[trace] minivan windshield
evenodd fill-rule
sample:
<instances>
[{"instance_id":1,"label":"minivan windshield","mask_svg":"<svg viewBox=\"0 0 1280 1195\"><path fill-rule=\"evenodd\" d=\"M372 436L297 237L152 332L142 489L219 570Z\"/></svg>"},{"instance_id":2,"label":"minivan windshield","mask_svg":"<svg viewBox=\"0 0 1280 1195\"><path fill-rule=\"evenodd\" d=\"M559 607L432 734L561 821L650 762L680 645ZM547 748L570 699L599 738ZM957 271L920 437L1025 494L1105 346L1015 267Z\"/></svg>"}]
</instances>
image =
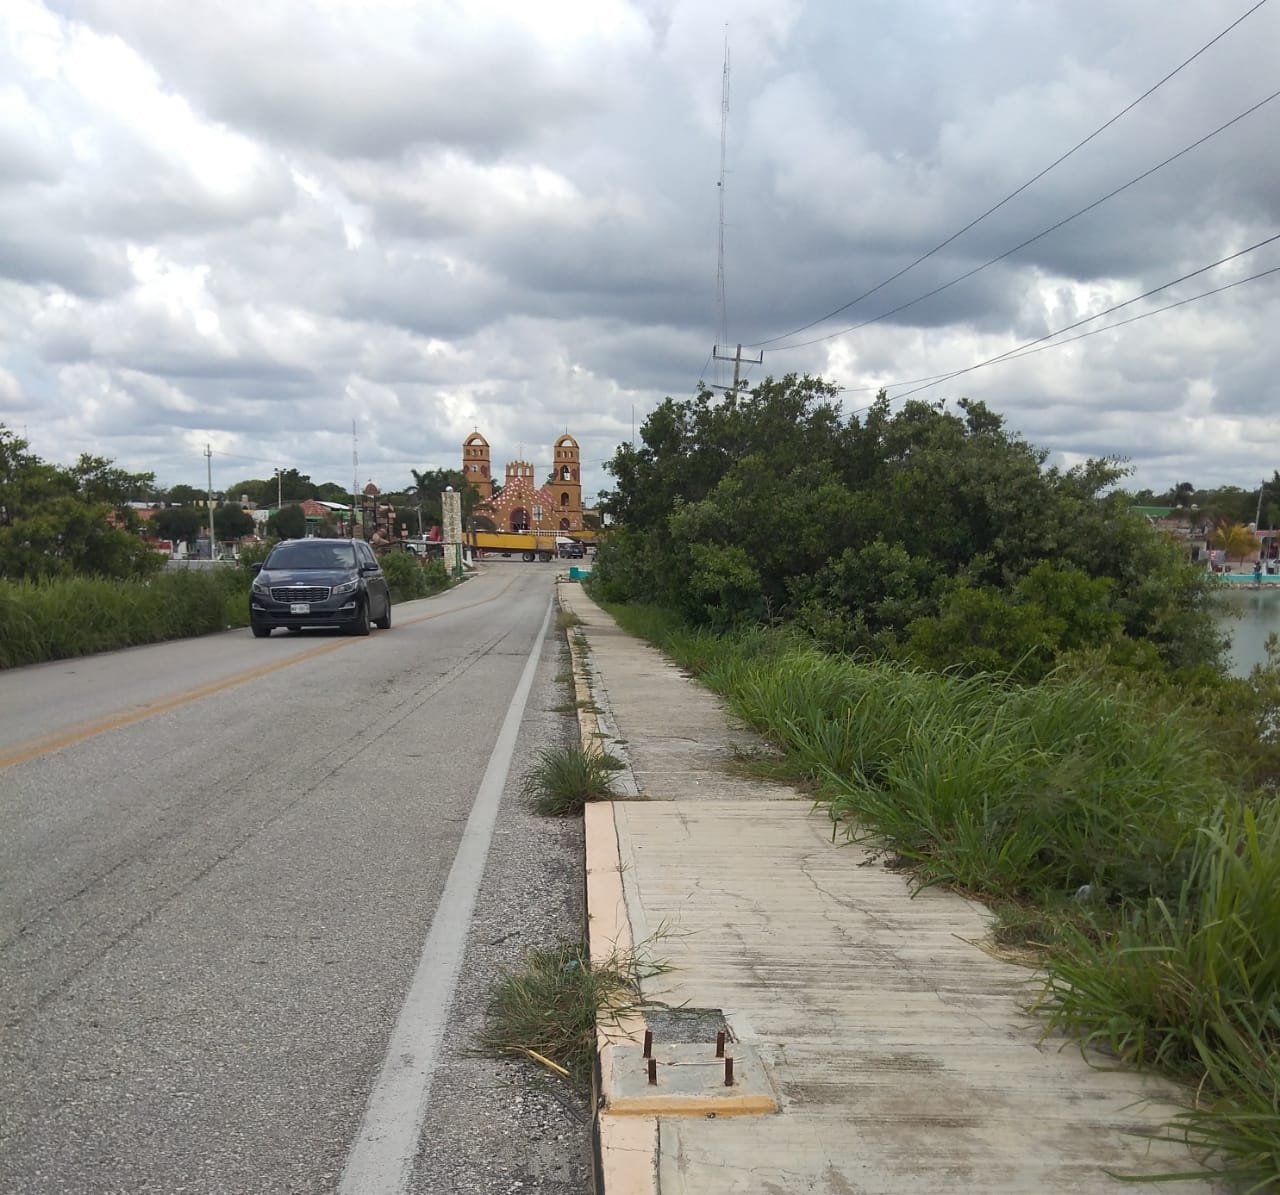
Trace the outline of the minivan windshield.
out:
<instances>
[{"instance_id":1,"label":"minivan windshield","mask_svg":"<svg viewBox=\"0 0 1280 1195\"><path fill-rule=\"evenodd\" d=\"M355 548L350 542L342 540L309 539L280 544L275 547L264 564L265 569L291 569L296 570L319 569L354 569L356 565Z\"/></svg>"}]
</instances>

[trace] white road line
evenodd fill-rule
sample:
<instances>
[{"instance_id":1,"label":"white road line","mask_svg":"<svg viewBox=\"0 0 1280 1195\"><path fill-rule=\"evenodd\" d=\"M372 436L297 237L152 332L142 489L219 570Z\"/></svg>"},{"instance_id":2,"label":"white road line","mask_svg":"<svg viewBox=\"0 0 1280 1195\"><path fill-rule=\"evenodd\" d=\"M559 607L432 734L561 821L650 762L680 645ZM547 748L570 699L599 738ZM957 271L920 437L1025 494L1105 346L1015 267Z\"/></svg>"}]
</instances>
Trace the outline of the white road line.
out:
<instances>
[{"instance_id":1,"label":"white road line","mask_svg":"<svg viewBox=\"0 0 1280 1195\"><path fill-rule=\"evenodd\" d=\"M550 604L511 701L466 824L412 982L390 1040L381 1071L368 1100L361 1126L347 1159L338 1190L340 1195L394 1195L405 1190L426 1112L430 1088L465 949L499 807L552 610Z\"/></svg>"}]
</instances>

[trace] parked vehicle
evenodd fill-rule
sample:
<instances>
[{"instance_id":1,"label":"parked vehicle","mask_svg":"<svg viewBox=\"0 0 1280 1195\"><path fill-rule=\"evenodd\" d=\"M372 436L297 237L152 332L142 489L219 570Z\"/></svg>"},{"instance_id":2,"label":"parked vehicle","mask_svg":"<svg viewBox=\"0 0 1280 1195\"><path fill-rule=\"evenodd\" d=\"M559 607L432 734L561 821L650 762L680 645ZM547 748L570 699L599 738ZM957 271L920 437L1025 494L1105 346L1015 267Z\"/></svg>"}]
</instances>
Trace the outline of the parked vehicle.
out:
<instances>
[{"instance_id":1,"label":"parked vehicle","mask_svg":"<svg viewBox=\"0 0 1280 1195\"><path fill-rule=\"evenodd\" d=\"M389 587L374 553L365 541L327 538L287 540L275 545L260 565L254 565L250 599L250 624L254 637L267 637L276 626L299 632L304 626L340 626L357 635L369 635L371 624L385 630L391 626L391 603Z\"/></svg>"}]
</instances>

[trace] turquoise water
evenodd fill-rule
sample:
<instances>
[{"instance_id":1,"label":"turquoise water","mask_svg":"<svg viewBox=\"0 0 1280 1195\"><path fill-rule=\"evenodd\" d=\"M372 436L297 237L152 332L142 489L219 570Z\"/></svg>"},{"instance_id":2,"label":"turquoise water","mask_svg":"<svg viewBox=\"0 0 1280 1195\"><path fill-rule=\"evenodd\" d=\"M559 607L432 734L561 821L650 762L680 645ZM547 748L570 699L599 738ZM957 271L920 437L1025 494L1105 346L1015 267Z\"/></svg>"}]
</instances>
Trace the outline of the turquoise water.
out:
<instances>
[{"instance_id":1,"label":"turquoise water","mask_svg":"<svg viewBox=\"0 0 1280 1195\"><path fill-rule=\"evenodd\" d=\"M1273 632L1280 633L1280 582L1280 576L1270 578L1272 583L1259 588L1242 587L1235 585L1224 587L1223 600L1225 614L1218 625L1232 638L1229 654L1230 670L1235 675L1246 676L1254 664L1265 661L1266 655L1264 646L1268 635Z\"/></svg>"}]
</instances>

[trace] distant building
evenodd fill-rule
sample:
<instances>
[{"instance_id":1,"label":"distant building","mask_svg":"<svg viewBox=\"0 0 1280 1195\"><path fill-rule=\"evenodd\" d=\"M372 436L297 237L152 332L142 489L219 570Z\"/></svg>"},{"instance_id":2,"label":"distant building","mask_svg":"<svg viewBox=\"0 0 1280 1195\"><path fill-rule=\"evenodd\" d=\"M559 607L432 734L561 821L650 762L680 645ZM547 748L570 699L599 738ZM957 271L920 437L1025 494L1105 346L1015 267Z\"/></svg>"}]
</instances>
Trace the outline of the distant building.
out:
<instances>
[{"instance_id":1,"label":"distant building","mask_svg":"<svg viewBox=\"0 0 1280 1195\"><path fill-rule=\"evenodd\" d=\"M535 531L571 534L583 530L580 448L576 440L568 433L559 437L553 447L553 461L550 477L539 485L533 464L522 460L507 462L503 487L498 495L494 496L489 443L477 430L465 440L462 447L462 470L466 481L480 494L480 502L471 513L477 528L498 531Z\"/></svg>"}]
</instances>

